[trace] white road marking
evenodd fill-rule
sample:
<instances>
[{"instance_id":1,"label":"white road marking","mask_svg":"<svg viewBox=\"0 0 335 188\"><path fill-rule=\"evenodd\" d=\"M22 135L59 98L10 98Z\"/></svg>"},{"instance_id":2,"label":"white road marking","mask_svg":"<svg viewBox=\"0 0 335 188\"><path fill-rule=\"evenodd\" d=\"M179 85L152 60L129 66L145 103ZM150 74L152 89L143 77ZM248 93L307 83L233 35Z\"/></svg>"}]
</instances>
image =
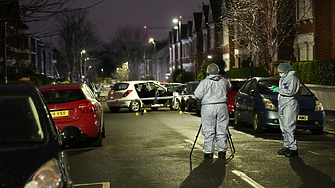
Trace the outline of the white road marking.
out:
<instances>
[{"instance_id":1,"label":"white road marking","mask_svg":"<svg viewBox=\"0 0 335 188\"><path fill-rule=\"evenodd\" d=\"M335 159L331 158L328 159L335 161Z\"/></svg>"},{"instance_id":2,"label":"white road marking","mask_svg":"<svg viewBox=\"0 0 335 188\"><path fill-rule=\"evenodd\" d=\"M308 152L316 155L320 155L320 154L315 152L309 151Z\"/></svg>"},{"instance_id":3,"label":"white road marking","mask_svg":"<svg viewBox=\"0 0 335 188\"><path fill-rule=\"evenodd\" d=\"M238 176L243 180L250 184L252 186L256 188L266 188L262 186L250 178L245 174L242 172L235 170L231 171Z\"/></svg>"},{"instance_id":4,"label":"white road marking","mask_svg":"<svg viewBox=\"0 0 335 188\"><path fill-rule=\"evenodd\" d=\"M100 185L101 183L102 187L103 188L110 188L110 182L101 182L97 183L93 183L81 184L76 184L74 185L75 187L84 186L96 185Z\"/></svg>"},{"instance_id":5,"label":"white road marking","mask_svg":"<svg viewBox=\"0 0 335 188\"><path fill-rule=\"evenodd\" d=\"M196 143L194 148L201 149L202 149L204 148ZM195 142L188 139L185 139L185 141L192 144L192 147L194 143Z\"/></svg>"}]
</instances>

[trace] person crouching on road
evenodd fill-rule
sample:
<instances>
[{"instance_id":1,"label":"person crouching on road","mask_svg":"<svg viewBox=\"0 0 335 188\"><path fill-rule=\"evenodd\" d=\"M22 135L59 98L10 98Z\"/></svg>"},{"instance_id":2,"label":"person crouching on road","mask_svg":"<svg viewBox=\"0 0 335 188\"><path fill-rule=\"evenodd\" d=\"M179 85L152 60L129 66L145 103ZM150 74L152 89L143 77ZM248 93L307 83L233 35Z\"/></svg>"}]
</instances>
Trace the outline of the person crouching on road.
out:
<instances>
[{"instance_id":1,"label":"person crouching on road","mask_svg":"<svg viewBox=\"0 0 335 188\"><path fill-rule=\"evenodd\" d=\"M232 85L227 77L219 75L219 67L213 63L207 66L207 70L208 76L203 80L199 84L194 93L196 98L200 100L202 105L201 110L202 133L204 136L205 153L204 157L209 159L213 159L213 154L215 150L215 143L214 139L216 139L217 147L219 158L225 158L227 147L227 138L229 122L229 117L228 108L226 102L228 99L226 95L231 89Z\"/></svg>"},{"instance_id":2,"label":"person crouching on road","mask_svg":"<svg viewBox=\"0 0 335 188\"><path fill-rule=\"evenodd\" d=\"M294 135L294 131L296 128L297 117L299 113L299 105L297 99L300 95L302 86L300 82L296 77L296 72L291 70L292 68L290 64L284 63L280 63L277 68L280 76L279 84L279 88L275 86L271 89L274 92L278 92L278 109L280 128L282 132L283 138L283 148L277 152L280 155L285 155L286 157L297 156L298 154L298 149L296 141Z\"/></svg>"}]
</instances>

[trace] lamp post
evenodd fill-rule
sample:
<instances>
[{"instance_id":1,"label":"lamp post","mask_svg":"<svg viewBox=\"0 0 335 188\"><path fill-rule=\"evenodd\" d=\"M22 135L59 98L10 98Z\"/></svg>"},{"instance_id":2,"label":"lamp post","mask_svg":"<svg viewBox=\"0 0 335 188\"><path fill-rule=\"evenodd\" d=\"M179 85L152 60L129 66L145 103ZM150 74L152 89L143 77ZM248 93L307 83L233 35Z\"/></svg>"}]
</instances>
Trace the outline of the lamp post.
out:
<instances>
[{"instance_id":1,"label":"lamp post","mask_svg":"<svg viewBox=\"0 0 335 188\"><path fill-rule=\"evenodd\" d=\"M180 55L180 68L183 69L182 54L182 45L181 32L181 28L182 24L181 20L177 19L173 19L174 24L175 23L178 23L178 39L180 40L178 40L180 44L180 53L179 51ZM178 63L176 62L175 70L176 69L178 68ZM181 19L181 16L180 17Z\"/></svg>"},{"instance_id":2,"label":"lamp post","mask_svg":"<svg viewBox=\"0 0 335 188\"><path fill-rule=\"evenodd\" d=\"M83 70L82 71L83 64L83 54L87 52L84 50L82 50L81 53L80 66L80 79L82 82Z\"/></svg>"},{"instance_id":3,"label":"lamp post","mask_svg":"<svg viewBox=\"0 0 335 188\"><path fill-rule=\"evenodd\" d=\"M101 72L102 81L104 81L103 76L103 68L101 68L101 70L102 74Z\"/></svg>"},{"instance_id":4,"label":"lamp post","mask_svg":"<svg viewBox=\"0 0 335 188\"><path fill-rule=\"evenodd\" d=\"M88 56L86 59L85 57L84 68L84 76L86 79L87 75L87 60L89 60Z\"/></svg>"},{"instance_id":5,"label":"lamp post","mask_svg":"<svg viewBox=\"0 0 335 188\"><path fill-rule=\"evenodd\" d=\"M149 41L151 43L153 43L154 47L154 61L156 76L156 80L158 80L158 75L157 77L158 73L157 67L156 56L156 47L155 40L152 38L150 38Z\"/></svg>"}]
</instances>

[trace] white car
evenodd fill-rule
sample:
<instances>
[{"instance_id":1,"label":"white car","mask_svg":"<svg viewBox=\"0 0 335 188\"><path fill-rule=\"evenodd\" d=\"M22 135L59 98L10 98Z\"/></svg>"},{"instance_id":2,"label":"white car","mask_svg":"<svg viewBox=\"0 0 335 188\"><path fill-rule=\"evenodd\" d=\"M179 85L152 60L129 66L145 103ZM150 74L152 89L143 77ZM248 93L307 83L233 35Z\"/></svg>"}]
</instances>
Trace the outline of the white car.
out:
<instances>
[{"instance_id":1,"label":"white car","mask_svg":"<svg viewBox=\"0 0 335 188\"><path fill-rule=\"evenodd\" d=\"M160 107L166 107L170 105L173 99L173 91L169 91L168 89L161 85L156 81L126 81L120 82L115 84L108 93L107 104L111 112L118 112L122 108L129 108L130 111L135 112L140 111L141 108L145 107L149 107L153 110L157 110Z\"/></svg>"}]
</instances>

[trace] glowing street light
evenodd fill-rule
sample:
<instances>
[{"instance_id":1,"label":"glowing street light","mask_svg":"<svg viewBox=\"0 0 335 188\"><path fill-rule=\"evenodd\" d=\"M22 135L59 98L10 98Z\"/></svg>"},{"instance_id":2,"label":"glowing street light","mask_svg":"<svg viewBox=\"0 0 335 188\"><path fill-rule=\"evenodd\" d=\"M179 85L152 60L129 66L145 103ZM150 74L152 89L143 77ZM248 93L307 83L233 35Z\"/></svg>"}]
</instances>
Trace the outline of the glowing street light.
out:
<instances>
[{"instance_id":1,"label":"glowing street light","mask_svg":"<svg viewBox=\"0 0 335 188\"><path fill-rule=\"evenodd\" d=\"M87 51L83 50L81 52L80 66L80 78L82 82L83 70L82 71L83 68L83 54L87 53L85 52Z\"/></svg>"},{"instance_id":2,"label":"glowing street light","mask_svg":"<svg viewBox=\"0 0 335 188\"><path fill-rule=\"evenodd\" d=\"M176 29L178 29L178 36L180 44L180 65L181 69L183 69L182 60L182 47L181 32L181 28L182 24L181 20L179 20L183 17L181 16L179 17L180 19L173 19L173 23L178 23L178 26L173 27ZM178 64L176 61L175 69L178 69Z\"/></svg>"},{"instance_id":3,"label":"glowing street light","mask_svg":"<svg viewBox=\"0 0 335 188\"><path fill-rule=\"evenodd\" d=\"M150 44L151 42L154 46L154 66L155 64L154 68L155 66L156 80L158 80L158 75L157 77L158 73L157 69L156 56L156 44L154 39L152 38L150 38L149 41Z\"/></svg>"}]
</instances>

